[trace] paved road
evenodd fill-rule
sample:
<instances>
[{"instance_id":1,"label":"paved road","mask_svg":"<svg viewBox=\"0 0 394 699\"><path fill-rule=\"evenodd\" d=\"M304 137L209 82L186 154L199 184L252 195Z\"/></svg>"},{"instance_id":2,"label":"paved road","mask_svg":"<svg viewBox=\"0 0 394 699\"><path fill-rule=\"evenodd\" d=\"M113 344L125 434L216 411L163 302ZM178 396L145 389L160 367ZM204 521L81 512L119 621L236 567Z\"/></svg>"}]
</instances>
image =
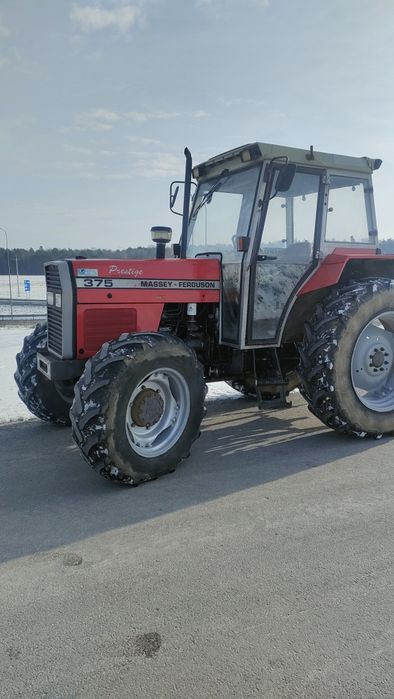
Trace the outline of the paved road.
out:
<instances>
[{"instance_id":1,"label":"paved road","mask_svg":"<svg viewBox=\"0 0 394 699\"><path fill-rule=\"evenodd\" d=\"M93 698L174 699L282 698L368 699L394 696L393 638L394 484L392 440L372 441L347 439L321 427L298 397L294 410L261 415L249 400L227 401L210 406L202 437L195 445L190 459L174 474L132 490L105 482L88 469L70 440L69 432L34 421L1 427L0 554L0 696L56 699Z\"/></svg>"}]
</instances>

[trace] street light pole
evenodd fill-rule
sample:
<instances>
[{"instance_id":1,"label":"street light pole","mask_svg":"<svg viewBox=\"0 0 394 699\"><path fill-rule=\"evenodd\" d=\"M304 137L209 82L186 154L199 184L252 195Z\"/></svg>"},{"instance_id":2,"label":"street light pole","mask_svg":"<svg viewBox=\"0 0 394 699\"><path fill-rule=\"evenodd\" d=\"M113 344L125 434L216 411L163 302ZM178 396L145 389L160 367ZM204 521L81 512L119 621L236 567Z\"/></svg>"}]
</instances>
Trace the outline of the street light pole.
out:
<instances>
[{"instance_id":1,"label":"street light pole","mask_svg":"<svg viewBox=\"0 0 394 699\"><path fill-rule=\"evenodd\" d=\"M20 297L20 290L19 277L19 273L18 258L16 252L15 254L15 264L16 268L17 284L17 293L19 299Z\"/></svg>"},{"instance_id":2,"label":"street light pole","mask_svg":"<svg viewBox=\"0 0 394 699\"><path fill-rule=\"evenodd\" d=\"M10 302L11 315L11 319L13 319L13 303L12 294L11 275L10 258L8 242L8 236L7 232L4 228L0 227L0 230L5 234L6 246L7 257L8 271L9 286Z\"/></svg>"}]
</instances>

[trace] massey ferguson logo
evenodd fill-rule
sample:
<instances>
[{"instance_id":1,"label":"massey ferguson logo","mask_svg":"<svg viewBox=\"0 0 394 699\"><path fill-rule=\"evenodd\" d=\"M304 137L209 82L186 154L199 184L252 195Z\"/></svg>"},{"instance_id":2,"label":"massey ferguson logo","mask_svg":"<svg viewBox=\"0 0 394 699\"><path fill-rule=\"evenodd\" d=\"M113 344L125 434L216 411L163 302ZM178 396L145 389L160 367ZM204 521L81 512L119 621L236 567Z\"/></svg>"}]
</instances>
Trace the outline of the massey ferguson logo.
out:
<instances>
[{"instance_id":1,"label":"massey ferguson logo","mask_svg":"<svg viewBox=\"0 0 394 699\"><path fill-rule=\"evenodd\" d=\"M132 267L126 268L121 268L116 265L110 265L109 268L109 274L114 274L125 275L133 277L139 277L143 274L143 270Z\"/></svg>"}]
</instances>

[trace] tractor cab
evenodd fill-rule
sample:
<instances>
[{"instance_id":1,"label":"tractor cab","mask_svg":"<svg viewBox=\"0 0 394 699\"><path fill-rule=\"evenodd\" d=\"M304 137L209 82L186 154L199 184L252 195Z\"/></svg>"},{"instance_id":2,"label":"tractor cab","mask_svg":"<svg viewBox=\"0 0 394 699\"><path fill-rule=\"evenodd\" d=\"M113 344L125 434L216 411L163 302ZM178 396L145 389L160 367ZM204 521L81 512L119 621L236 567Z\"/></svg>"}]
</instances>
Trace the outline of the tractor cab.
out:
<instances>
[{"instance_id":1,"label":"tractor cab","mask_svg":"<svg viewBox=\"0 0 394 699\"><path fill-rule=\"evenodd\" d=\"M194 168L192 173L197 181L188 227L184 229L182 245L185 257L218 257L221 261L222 282L220 342L238 348L280 346L287 318L299 292L324 258L338 248L367 249L370 255L377 244L377 236L371 175L382 161L314 152L312 147L308 150L254 143L218 156Z\"/></svg>"}]
</instances>

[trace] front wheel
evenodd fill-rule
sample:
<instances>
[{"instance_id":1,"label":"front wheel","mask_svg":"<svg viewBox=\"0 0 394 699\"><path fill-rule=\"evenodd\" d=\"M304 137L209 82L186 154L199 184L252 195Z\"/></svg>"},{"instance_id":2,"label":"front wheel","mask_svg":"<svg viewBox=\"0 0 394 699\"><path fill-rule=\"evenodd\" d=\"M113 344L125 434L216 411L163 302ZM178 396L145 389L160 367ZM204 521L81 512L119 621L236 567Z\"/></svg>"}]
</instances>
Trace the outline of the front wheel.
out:
<instances>
[{"instance_id":1,"label":"front wheel","mask_svg":"<svg viewBox=\"0 0 394 699\"><path fill-rule=\"evenodd\" d=\"M60 382L51 382L37 369L37 352L47 346L47 323L37 324L32 334L25 337L22 349L16 356L17 368L14 376L18 389L19 396L31 413L43 421L61 425L70 425L69 412L72 402L73 388L73 382L66 381Z\"/></svg>"},{"instance_id":2,"label":"front wheel","mask_svg":"<svg viewBox=\"0 0 394 699\"><path fill-rule=\"evenodd\" d=\"M104 477L134 485L147 481L174 470L177 463L188 456L191 445L198 435L203 413L205 386L201 367L192 351L178 338L158 333L125 335L115 341L105 343L99 353L87 362L84 372L75 388L75 398L70 414L73 427L73 436L88 463Z\"/></svg>"},{"instance_id":3,"label":"front wheel","mask_svg":"<svg viewBox=\"0 0 394 699\"><path fill-rule=\"evenodd\" d=\"M306 327L304 343L300 351L301 357L302 392L312 412L326 425L338 431L355 435L359 437L376 436L394 432L394 285L390 279L367 279L339 289L321 306Z\"/></svg>"}]
</instances>

